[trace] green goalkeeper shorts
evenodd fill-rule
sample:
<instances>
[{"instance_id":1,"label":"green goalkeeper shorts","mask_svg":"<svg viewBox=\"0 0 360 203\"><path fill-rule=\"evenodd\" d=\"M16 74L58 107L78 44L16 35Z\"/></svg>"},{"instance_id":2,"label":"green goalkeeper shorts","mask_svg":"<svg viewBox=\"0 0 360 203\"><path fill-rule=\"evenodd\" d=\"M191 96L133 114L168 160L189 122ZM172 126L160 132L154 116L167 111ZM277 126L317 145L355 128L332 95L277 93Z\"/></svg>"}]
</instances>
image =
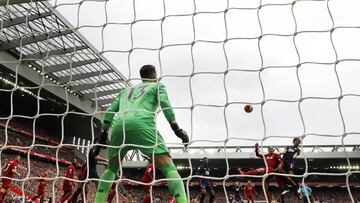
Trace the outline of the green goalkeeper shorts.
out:
<instances>
[{"instance_id":1,"label":"green goalkeeper shorts","mask_svg":"<svg viewBox=\"0 0 360 203\"><path fill-rule=\"evenodd\" d=\"M154 129L142 129L138 130L134 130L122 131L112 131L109 152L109 160L120 155L122 159L126 153L130 150L137 149L147 156L152 158L152 154L170 154L168 148L166 147L163 139L159 132ZM127 144L138 145L136 146L127 146ZM125 137L125 143L123 141Z\"/></svg>"}]
</instances>

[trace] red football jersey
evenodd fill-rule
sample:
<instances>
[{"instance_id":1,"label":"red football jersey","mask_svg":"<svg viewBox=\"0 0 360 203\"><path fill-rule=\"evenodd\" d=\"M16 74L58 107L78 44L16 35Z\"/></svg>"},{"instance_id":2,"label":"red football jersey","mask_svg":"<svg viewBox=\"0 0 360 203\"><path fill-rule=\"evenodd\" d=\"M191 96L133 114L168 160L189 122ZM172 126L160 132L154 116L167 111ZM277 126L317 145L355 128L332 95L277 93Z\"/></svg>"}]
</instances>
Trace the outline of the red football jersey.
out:
<instances>
[{"instance_id":1,"label":"red football jersey","mask_svg":"<svg viewBox=\"0 0 360 203\"><path fill-rule=\"evenodd\" d=\"M274 169L278 167L278 165L280 165L281 161L280 163L281 158L280 160L280 155L275 153L271 154L270 156L270 154L266 154L264 155L267 163L267 166L271 168L275 168ZM256 152L256 156L260 158L263 158L263 155L259 153L258 149Z\"/></svg>"},{"instance_id":2,"label":"red football jersey","mask_svg":"<svg viewBox=\"0 0 360 203\"><path fill-rule=\"evenodd\" d=\"M152 181L153 181L153 173L154 167L152 163L150 163L146 169L142 178L141 177L141 182L148 183Z\"/></svg>"},{"instance_id":3,"label":"red football jersey","mask_svg":"<svg viewBox=\"0 0 360 203\"><path fill-rule=\"evenodd\" d=\"M116 188L116 183L114 181L112 184L111 190L115 190Z\"/></svg>"},{"instance_id":4,"label":"red football jersey","mask_svg":"<svg viewBox=\"0 0 360 203\"><path fill-rule=\"evenodd\" d=\"M45 191L45 189L47 185L47 181L44 179L40 179L39 182L38 189L38 193L44 193Z\"/></svg>"},{"instance_id":5,"label":"red football jersey","mask_svg":"<svg viewBox=\"0 0 360 203\"><path fill-rule=\"evenodd\" d=\"M75 171L75 167L72 165L71 165L67 168L65 177L68 178L73 179L74 177Z\"/></svg>"},{"instance_id":6,"label":"red football jersey","mask_svg":"<svg viewBox=\"0 0 360 203\"><path fill-rule=\"evenodd\" d=\"M254 187L251 183L247 183L244 188L244 193L247 193L248 194L253 192L254 188Z\"/></svg>"},{"instance_id":7,"label":"red football jersey","mask_svg":"<svg viewBox=\"0 0 360 203\"><path fill-rule=\"evenodd\" d=\"M87 171L87 163L85 162L81 167L79 171L78 176L80 180L84 180L86 179Z\"/></svg>"},{"instance_id":8,"label":"red football jersey","mask_svg":"<svg viewBox=\"0 0 360 203\"><path fill-rule=\"evenodd\" d=\"M7 163L4 171L3 172L3 176L5 176L11 178L12 178L14 174L13 175L13 170L16 170L18 166L18 165L17 161L13 160L14 161L11 161Z\"/></svg>"},{"instance_id":9,"label":"red football jersey","mask_svg":"<svg viewBox=\"0 0 360 203\"><path fill-rule=\"evenodd\" d=\"M70 179L74 179L75 169L76 168L72 165L71 165L67 168L65 177ZM63 189L66 190L70 190L72 189L72 185L71 182L73 181L65 179L63 185Z\"/></svg>"}]
</instances>

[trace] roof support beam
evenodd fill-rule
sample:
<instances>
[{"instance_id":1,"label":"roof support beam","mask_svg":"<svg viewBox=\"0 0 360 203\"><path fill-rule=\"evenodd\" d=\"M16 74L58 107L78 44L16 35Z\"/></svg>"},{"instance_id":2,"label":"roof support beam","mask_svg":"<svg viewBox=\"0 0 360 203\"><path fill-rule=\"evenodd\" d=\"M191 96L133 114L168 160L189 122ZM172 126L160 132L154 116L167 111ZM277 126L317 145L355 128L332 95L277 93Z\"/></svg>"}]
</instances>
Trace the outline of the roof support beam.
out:
<instances>
[{"instance_id":1,"label":"roof support beam","mask_svg":"<svg viewBox=\"0 0 360 203\"><path fill-rule=\"evenodd\" d=\"M113 89L115 90L99 91L96 93L97 98L113 94L116 94L120 92L120 89ZM95 92L91 92L91 93L84 94L83 96L86 98L95 98Z\"/></svg>"},{"instance_id":2,"label":"roof support beam","mask_svg":"<svg viewBox=\"0 0 360 203\"><path fill-rule=\"evenodd\" d=\"M37 14L25 16L24 17L20 17L12 19L4 20L2 22L2 28L6 28L12 26L24 23L30 21L36 20L42 18L44 18L48 16L52 15L52 12L47 12L43 13Z\"/></svg>"},{"instance_id":3,"label":"roof support beam","mask_svg":"<svg viewBox=\"0 0 360 203\"><path fill-rule=\"evenodd\" d=\"M101 82L91 83L84 84L72 86L71 90L74 92L78 92L94 88L96 87L94 86L99 87L109 85L115 83L115 81L99 81Z\"/></svg>"},{"instance_id":4,"label":"roof support beam","mask_svg":"<svg viewBox=\"0 0 360 203\"><path fill-rule=\"evenodd\" d=\"M53 38L69 34L74 32L71 30L62 30L64 31L54 32L45 33L38 35L29 37L25 37L20 39L12 40L8 42L2 43L0 46L0 51L3 51L26 45L42 41Z\"/></svg>"},{"instance_id":5,"label":"roof support beam","mask_svg":"<svg viewBox=\"0 0 360 203\"><path fill-rule=\"evenodd\" d=\"M15 4L28 3L35 2L44 1L46 0L0 0L0 6L9 5Z\"/></svg>"},{"instance_id":6,"label":"roof support beam","mask_svg":"<svg viewBox=\"0 0 360 203\"><path fill-rule=\"evenodd\" d=\"M113 70L109 69L107 70L105 70L93 72L80 74L76 74L71 76L66 76L58 78L57 82L58 81L61 84L65 83L70 81L70 77L71 77L71 81L75 81L79 80L93 77L107 74L113 72Z\"/></svg>"},{"instance_id":7,"label":"roof support beam","mask_svg":"<svg viewBox=\"0 0 360 203\"><path fill-rule=\"evenodd\" d=\"M24 64L20 63L16 58L8 53L4 52L0 52L0 59L2 65L15 72L21 76L29 80L38 86L44 85L43 83L49 84L53 83L48 78L44 78ZM69 101L70 104L82 110L87 113L91 114L95 112L95 107L93 101L89 100L84 100L76 97L72 94L67 94L63 87L58 86L46 85L42 88L57 96L65 101ZM100 115L94 115L100 119Z\"/></svg>"},{"instance_id":8,"label":"roof support beam","mask_svg":"<svg viewBox=\"0 0 360 203\"><path fill-rule=\"evenodd\" d=\"M108 104L113 102L115 98L113 98L109 99L97 100L98 107L99 106L100 106Z\"/></svg>"},{"instance_id":9,"label":"roof support beam","mask_svg":"<svg viewBox=\"0 0 360 203\"><path fill-rule=\"evenodd\" d=\"M56 72L61 71L72 68L74 68L94 63L99 62L99 59L90 59L90 60L74 62L70 63L71 62L62 64L52 66L48 66L44 67L45 72L48 73Z\"/></svg>"},{"instance_id":10,"label":"roof support beam","mask_svg":"<svg viewBox=\"0 0 360 203\"><path fill-rule=\"evenodd\" d=\"M89 48L88 47L87 45L82 45L84 46L78 46L67 48L66 49L60 48L56 50L51 50L41 53L30 54L25 56L24 57L24 58L31 59L44 59L46 57L58 55L62 55L78 51L85 49Z\"/></svg>"}]
</instances>

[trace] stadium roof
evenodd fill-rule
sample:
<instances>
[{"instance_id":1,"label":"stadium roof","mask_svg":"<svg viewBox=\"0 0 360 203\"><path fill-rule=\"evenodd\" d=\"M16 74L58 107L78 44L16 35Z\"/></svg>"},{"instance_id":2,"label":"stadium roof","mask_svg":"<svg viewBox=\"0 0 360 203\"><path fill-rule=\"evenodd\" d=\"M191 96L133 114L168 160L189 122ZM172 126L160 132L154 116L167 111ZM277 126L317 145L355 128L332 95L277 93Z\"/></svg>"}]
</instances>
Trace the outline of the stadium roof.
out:
<instances>
[{"instance_id":1,"label":"stadium roof","mask_svg":"<svg viewBox=\"0 0 360 203\"><path fill-rule=\"evenodd\" d=\"M204 157L208 157L218 168L222 167L226 167L225 163L225 159L227 159L231 162L230 165L236 165L242 162L249 166L255 167L264 165L263 161L255 156L254 147L252 146L205 146L201 147L197 146L191 146L187 149L180 147L169 147L172 157L176 163L183 166L188 165L190 159L197 162ZM299 157L299 161L305 159L313 163L311 167L322 168L333 166L348 165L347 157L352 165L359 167L360 153L360 145L303 145L301 148L302 152ZM146 167L147 163L140 151L134 150L128 153L124 158L124 167L131 168ZM280 152L287 146L274 146L276 152ZM263 146L264 153L266 152L268 146ZM304 169L305 165L303 160L301 164ZM257 160L255 161L248 161L250 160Z\"/></svg>"},{"instance_id":2,"label":"stadium roof","mask_svg":"<svg viewBox=\"0 0 360 203\"><path fill-rule=\"evenodd\" d=\"M94 103L96 99L98 106L103 108L110 104L120 89L129 84L125 81L121 73L105 58L98 52L94 48L91 44L58 13L47 5L49 4L41 2L35 2L6 5L0 1L1 28L0 39L0 53L5 53L10 54L34 71L43 79L53 86L57 85L70 93L81 101L90 100ZM1 61L7 60L2 56Z\"/></svg>"}]
</instances>

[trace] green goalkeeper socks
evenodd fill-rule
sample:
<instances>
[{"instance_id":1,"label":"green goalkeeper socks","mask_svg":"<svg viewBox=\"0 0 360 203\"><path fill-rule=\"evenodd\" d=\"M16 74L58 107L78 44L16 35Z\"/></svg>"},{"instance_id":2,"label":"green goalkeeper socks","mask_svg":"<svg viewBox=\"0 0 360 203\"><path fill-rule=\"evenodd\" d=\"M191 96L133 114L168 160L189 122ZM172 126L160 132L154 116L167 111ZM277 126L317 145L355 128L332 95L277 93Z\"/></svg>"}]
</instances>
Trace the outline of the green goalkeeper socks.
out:
<instances>
[{"instance_id":1,"label":"green goalkeeper socks","mask_svg":"<svg viewBox=\"0 0 360 203\"><path fill-rule=\"evenodd\" d=\"M112 185L112 182L108 182L100 181L98 187L96 194L95 201L95 203L103 203L104 201L107 197L110 189ZM103 173L101 177L101 180L113 181L115 179L116 171L115 173L112 169L108 168Z\"/></svg>"},{"instance_id":2,"label":"green goalkeeper socks","mask_svg":"<svg viewBox=\"0 0 360 203\"><path fill-rule=\"evenodd\" d=\"M167 164L162 167L161 170L163 174L166 178L170 178L174 180L168 180L168 186L171 193L176 199L176 202L179 203L186 203L187 201L185 190L181 177L177 171L177 170L174 164L172 162L171 164Z\"/></svg>"},{"instance_id":3,"label":"green goalkeeper socks","mask_svg":"<svg viewBox=\"0 0 360 203\"><path fill-rule=\"evenodd\" d=\"M177 171L176 167L172 162L171 164L167 164L162 167L161 170L163 174L166 178L172 179L174 180L168 180L168 186L171 193L176 199L176 203L186 203L187 201L185 190L183 183L180 176ZM113 183L109 182L100 181L97 192L96 191L95 203L103 203L104 201L107 197L112 184ZM117 169L107 168L104 172L101 177L101 180L113 181L115 178L115 174L116 176Z\"/></svg>"}]
</instances>

